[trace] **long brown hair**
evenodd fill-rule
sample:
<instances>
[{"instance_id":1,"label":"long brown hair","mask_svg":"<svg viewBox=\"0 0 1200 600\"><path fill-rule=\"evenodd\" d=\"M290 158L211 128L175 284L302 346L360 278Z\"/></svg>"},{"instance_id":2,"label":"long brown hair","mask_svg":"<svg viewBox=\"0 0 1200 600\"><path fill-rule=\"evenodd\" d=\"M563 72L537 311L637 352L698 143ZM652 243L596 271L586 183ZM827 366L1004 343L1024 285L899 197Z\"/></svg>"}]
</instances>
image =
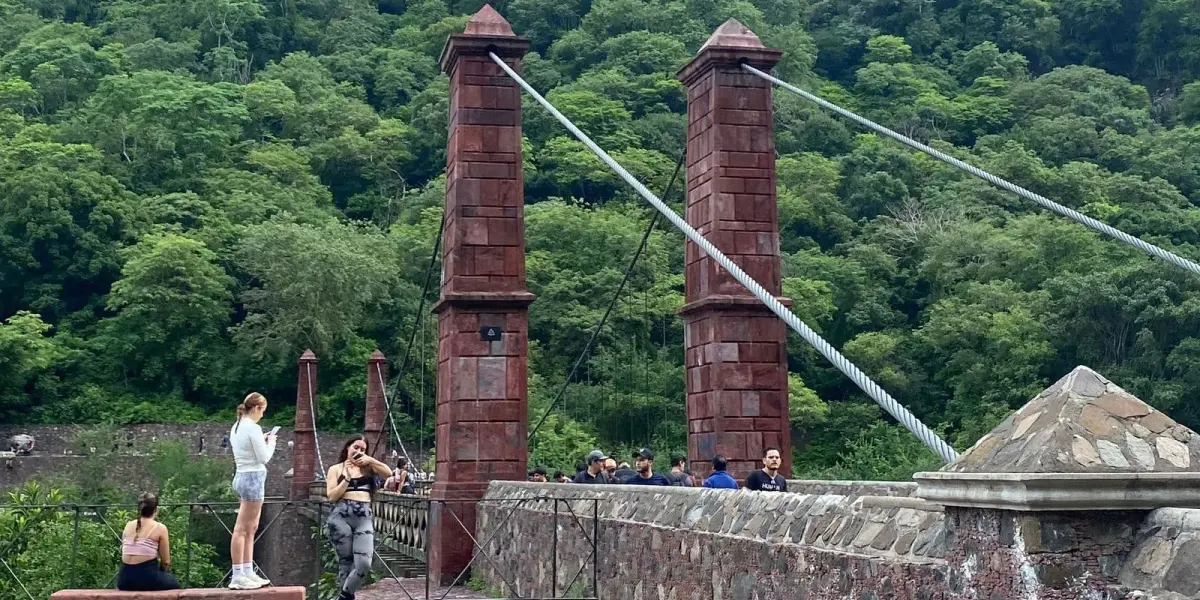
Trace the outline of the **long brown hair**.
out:
<instances>
[{"instance_id":1,"label":"long brown hair","mask_svg":"<svg viewBox=\"0 0 1200 600\"><path fill-rule=\"evenodd\" d=\"M136 539L140 529L142 519L153 517L158 508L158 499L153 493L145 492L139 497L138 506L138 516L136 521L134 538Z\"/></svg>"},{"instance_id":2,"label":"long brown hair","mask_svg":"<svg viewBox=\"0 0 1200 600\"><path fill-rule=\"evenodd\" d=\"M234 430L236 431L242 418L253 409L266 403L266 398L261 394L257 392L251 392L236 408L236 414L237 418Z\"/></svg>"},{"instance_id":3,"label":"long brown hair","mask_svg":"<svg viewBox=\"0 0 1200 600\"><path fill-rule=\"evenodd\" d=\"M369 444L363 434L359 433L351 436L345 443L340 452L338 460L339 463L344 462L348 459L350 446L355 442L361 440L367 445L367 450L363 454L370 456L370 450Z\"/></svg>"}]
</instances>

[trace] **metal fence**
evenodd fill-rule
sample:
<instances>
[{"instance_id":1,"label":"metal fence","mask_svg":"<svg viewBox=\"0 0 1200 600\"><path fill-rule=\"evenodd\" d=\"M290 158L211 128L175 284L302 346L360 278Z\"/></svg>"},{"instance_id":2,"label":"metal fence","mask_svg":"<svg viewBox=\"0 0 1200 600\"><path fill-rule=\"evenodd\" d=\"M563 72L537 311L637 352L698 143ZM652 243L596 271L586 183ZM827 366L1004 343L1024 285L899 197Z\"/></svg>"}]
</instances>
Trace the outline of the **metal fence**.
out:
<instances>
[{"instance_id":1,"label":"metal fence","mask_svg":"<svg viewBox=\"0 0 1200 600\"><path fill-rule=\"evenodd\" d=\"M111 558L111 571L102 587L114 588L120 564L120 549L125 521L133 518L137 507L133 504L85 504L65 503L0 505L0 522L13 524L7 540L0 542L0 599L6 599L5 578L20 592L16 597L36 600L26 581L41 560L49 556L57 560L54 568L66 576L56 583L67 589L81 585L97 585L93 572ZM185 503L164 503L159 506L159 520L167 524L171 538L173 570L182 585L186 587L194 584L223 586L229 582L232 569L215 567L213 558L225 555L236 518L238 503L222 501L211 502L197 501ZM281 517L311 502L269 498L264 501L263 516L255 537L256 543L266 536ZM53 533L69 530L70 543L56 548L61 554L39 554L31 565L14 564L44 537L54 538L51 543L65 542ZM32 573L41 580L44 576Z\"/></svg>"},{"instance_id":2,"label":"metal fence","mask_svg":"<svg viewBox=\"0 0 1200 600\"><path fill-rule=\"evenodd\" d=\"M473 566L485 568L494 580L499 580L497 595L528 600L571 597L586 600L598 599L598 573L599 501L594 499L511 499L445 500L380 492L373 501L375 533L375 576L396 581L396 598L434 600L448 597L454 585L464 585ZM21 523L19 530L0 532L0 600L42 600L60 588L114 588L119 568L122 528L137 510L134 504L65 504L0 505L0 523ZM172 541L173 571L182 586L222 587L232 578L226 551L236 518L238 502L161 503L159 520L168 524ZM506 572L492 556L500 529L521 510L540 504L543 508L553 501L553 540L545 555L529 556L528 560L548 567L552 574L550 589L519 594L516 574ZM323 499L323 488L314 487L312 498L295 501L267 497L255 542L259 543L285 515L301 516L315 539L315 564L307 571L316 582L309 586L315 597L330 594L332 552L325 540L325 524L334 505ZM473 557L447 587L434 580L425 565L437 531L429 527L431 510L448 524L456 537L469 539ZM560 584L559 527L578 528L591 551L565 586ZM479 539L468 515L468 507L489 508L501 525L488 537ZM49 579L22 561L37 544L49 550L38 556L53 558L57 579ZM590 514L578 514L572 506L582 501L590 504ZM582 584L592 595L565 595ZM291 555L292 567L306 558Z\"/></svg>"}]
</instances>

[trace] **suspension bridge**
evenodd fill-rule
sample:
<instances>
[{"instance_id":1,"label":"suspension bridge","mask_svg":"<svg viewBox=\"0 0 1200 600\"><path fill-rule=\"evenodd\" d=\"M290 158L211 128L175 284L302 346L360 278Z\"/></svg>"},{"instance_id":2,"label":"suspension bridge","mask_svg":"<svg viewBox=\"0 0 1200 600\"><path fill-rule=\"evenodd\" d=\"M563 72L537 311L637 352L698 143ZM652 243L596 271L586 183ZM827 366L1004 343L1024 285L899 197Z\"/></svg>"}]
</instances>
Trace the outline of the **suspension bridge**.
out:
<instances>
[{"instance_id":1,"label":"suspension bridge","mask_svg":"<svg viewBox=\"0 0 1200 600\"><path fill-rule=\"evenodd\" d=\"M962 455L792 312L781 292L772 95L779 88L1095 231L1200 276L1200 265L961 161L769 74L783 53L766 47L752 31L731 19L718 28L678 75L688 91L687 149L675 172L685 172L685 215L677 214L662 198L647 188L521 76L521 60L530 47L493 8L484 6L460 33L449 37L439 62L451 80L445 211L424 283L430 293L438 265L436 403L436 468L429 496L381 494L375 505L380 559L393 584L387 597L420 597L391 566L399 554L417 562L433 586L461 584L472 571L503 597L813 598L1108 597L1137 588L1176 590L1192 584L1167 581L1173 559L1160 561L1158 580L1143 567L1161 550L1193 561L1200 550L1159 536L1155 523L1173 522L1200 538L1200 472L1200 439L1085 366L1067 375ZM527 315L536 298L526 289L521 131L523 94L547 111L656 211L617 290L565 381L571 381L610 315L660 217L686 236L684 321L689 463L702 474L713 455L725 455L735 478L757 469L765 447L781 447L784 473L790 473L786 340L790 328L948 464L941 472L916 475L917 483L794 482L791 493L772 496L693 489L637 489L525 484L527 445L563 396L564 385L531 429L527 421ZM324 463L316 443L316 357L306 351L299 364L292 502L307 502L308 519L323 520ZM368 363L367 435L398 444L394 392L387 394L385 357L376 353ZM400 372L405 374L426 301L423 292Z\"/></svg>"}]
</instances>

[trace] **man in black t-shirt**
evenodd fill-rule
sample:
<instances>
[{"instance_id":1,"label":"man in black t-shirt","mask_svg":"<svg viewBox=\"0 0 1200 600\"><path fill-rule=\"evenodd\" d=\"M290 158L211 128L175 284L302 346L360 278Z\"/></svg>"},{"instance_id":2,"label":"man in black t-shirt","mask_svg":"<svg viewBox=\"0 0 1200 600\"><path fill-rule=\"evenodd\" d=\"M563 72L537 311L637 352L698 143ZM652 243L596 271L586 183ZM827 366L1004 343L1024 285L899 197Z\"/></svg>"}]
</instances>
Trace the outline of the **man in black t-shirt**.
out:
<instances>
[{"instance_id":1,"label":"man in black t-shirt","mask_svg":"<svg viewBox=\"0 0 1200 600\"><path fill-rule=\"evenodd\" d=\"M587 466L585 470L579 472L572 482L582 484L606 484L611 483L604 471L604 464L608 457L602 452L598 450L594 450L587 455L586 460Z\"/></svg>"},{"instance_id":2,"label":"man in black t-shirt","mask_svg":"<svg viewBox=\"0 0 1200 600\"><path fill-rule=\"evenodd\" d=\"M693 487L694 483L693 477L686 471L686 458L681 455L674 455L671 459L672 470L666 475L671 482L673 486Z\"/></svg>"},{"instance_id":3,"label":"man in black t-shirt","mask_svg":"<svg viewBox=\"0 0 1200 600\"><path fill-rule=\"evenodd\" d=\"M774 447L769 447L765 450L763 461L764 466L761 470L757 470L746 477L745 488L751 490L787 492L787 486L786 480L778 471L781 464L781 455L779 449Z\"/></svg>"},{"instance_id":4,"label":"man in black t-shirt","mask_svg":"<svg viewBox=\"0 0 1200 600\"><path fill-rule=\"evenodd\" d=\"M630 485L653 485L670 486L671 482L668 478L661 474L655 473L653 471L654 454L649 448L642 448L634 454L636 461L637 474L623 483Z\"/></svg>"}]
</instances>

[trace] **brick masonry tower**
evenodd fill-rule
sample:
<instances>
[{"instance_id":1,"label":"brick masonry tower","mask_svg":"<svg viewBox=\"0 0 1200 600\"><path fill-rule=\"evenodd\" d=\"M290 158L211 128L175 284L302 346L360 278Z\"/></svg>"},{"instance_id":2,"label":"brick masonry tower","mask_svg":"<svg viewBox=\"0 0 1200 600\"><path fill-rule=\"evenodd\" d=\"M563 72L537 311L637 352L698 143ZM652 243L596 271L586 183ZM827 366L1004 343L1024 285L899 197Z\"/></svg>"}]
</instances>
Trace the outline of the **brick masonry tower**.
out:
<instances>
[{"instance_id":1,"label":"brick masonry tower","mask_svg":"<svg viewBox=\"0 0 1200 600\"><path fill-rule=\"evenodd\" d=\"M781 287L773 128L772 91L769 83L740 69L742 62L768 72L778 61L781 51L765 48L757 36L733 18L719 27L678 76L688 89L687 174L687 221L777 298ZM765 447L774 446L781 448L784 476L791 476L790 430L787 403L786 325L727 272L689 240L686 247L686 304L680 311L685 320L689 460L698 473L711 471L711 458L719 453L729 460L729 473L740 480L758 467Z\"/></svg>"},{"instance_id":2,"label":"brick masonry tower","mask_svg":"<svg viewBox=\"0 0 1200 600\"><path fill-rule=\"evenodd\" d=\"M317 454L316 432L314 428L315 418L317 379L317 358L311 350L306 350L299 359L298 370L296 409L294 428L293 472L291 499L304 499L308 497L310 484L314 481L317 467Z\"/></svg>"},{"instance_id":3,"label":"brick masonry tower","mask_svg":"<svg viewBox=\"0 0 1200 600\"><path fill-rule=\"evenodd\" d=\"M524 246L521 104L520 89L487 54L494 53L517 71L530 42L515 36L509 24L491 7L486 5L468 21L465 32L450 36L439 62L450 79L450 105L441 299L434 307L439 327L436 450L436 476L430 508L428 566L430 576L445 583L456 578L472 558L476 505L491 480L521 480L525 478L527 447L527 343L528 307L535 297L526 290Z\"/></svg>"},{"instance_id":4,"label":"brick masonry tower","mask_svg":"<svg viewBox=\"0 0 1200 600\"><path fill-rule=\"evenodd\" d=\"M371 454L377 459L385 460L387 453L388 438L382 434L386 426L385 420L387 410L384 395L384 382L386 378L387 360L380 350L375 350L367 361L367 377L364 434L370 445Z\"/></svg>"}]
</instances>

